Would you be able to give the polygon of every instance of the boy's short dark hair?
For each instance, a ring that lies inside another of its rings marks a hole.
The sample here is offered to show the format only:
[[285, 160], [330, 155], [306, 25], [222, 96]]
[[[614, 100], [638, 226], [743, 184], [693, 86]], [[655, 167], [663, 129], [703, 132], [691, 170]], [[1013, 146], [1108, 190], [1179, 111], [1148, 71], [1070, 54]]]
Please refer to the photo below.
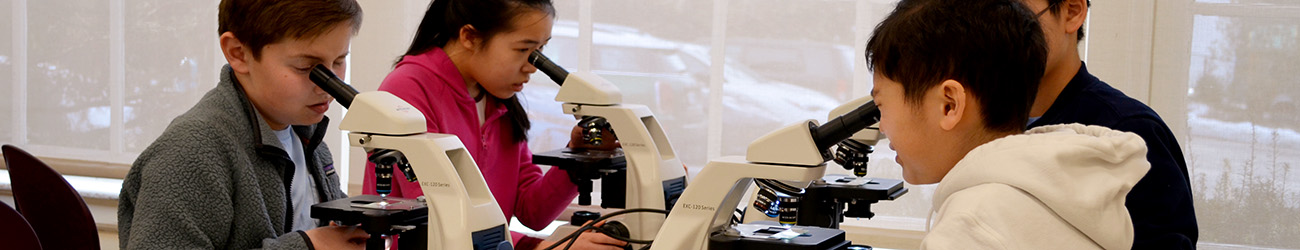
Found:
[[353, 32], [359, 31], [362, 19], [362, 11], [356, 0], [222, 0], [219, 5], [218, 24], [218, 35], [231, 31], [244, 45], [249, 47], [255, 59], [260, 59], [260, 53], [263, 47], [286, 38], [298, 39], [305, 38], [314, 38], [327, 32], [332, 26], [347, 21], [351, 22]]
[[1027, 125], [1028, 114], [1045, 69], [1047, 50], [1041, 28], [1034, 14], [1018, 0], [902, 0], [891, 14], [877, 26], [867, 45], [866, 53], [868, 68], [902, 85], [906, 103], [919, 103], [926, 91], [949, 79], [958, 81], [973, 95], [982, 111], [986, 128], [1002, 132], [1022, 132]]

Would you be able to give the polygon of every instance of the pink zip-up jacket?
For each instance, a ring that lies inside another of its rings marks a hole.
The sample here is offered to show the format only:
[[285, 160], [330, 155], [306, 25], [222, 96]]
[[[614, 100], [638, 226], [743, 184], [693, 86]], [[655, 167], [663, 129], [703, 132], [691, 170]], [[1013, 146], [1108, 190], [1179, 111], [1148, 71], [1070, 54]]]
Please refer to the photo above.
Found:
[[[569, 180], [566, 171], [554, 168], [544, 174], [538, 166], [532, 163], [532, 154], [526, 143], [515, 140], [505, 106], [492, 98], [487, 98], [486, 121], [480, 126], [475, 102], [468, 92], [464, 78], [445, 52], [439, 47], [425, 53], [405, 57], [383, 81], [378, 89], [389, 92], [404, 100], [422, 112], [426, 119], [428, 132], [457, 135], [477, 163], [488, 186], [506, 218], [515, 217], [524, 225], [535, 230], [543, 229], [555, 220], [558, 216], [577, 195], [577, 187]], [[413, 198], [423, 195], [417, 182], [408, 182], [401, 171], [394, 171], [391, 196]], [[363, 194], [376, 194], [375, 187], [374, 164], [367, 164], [363, 187]], [[514, 243], [519, 244], [523, 234], [512, 233]], [[530, 243], [538, 242], [534, 238]]]

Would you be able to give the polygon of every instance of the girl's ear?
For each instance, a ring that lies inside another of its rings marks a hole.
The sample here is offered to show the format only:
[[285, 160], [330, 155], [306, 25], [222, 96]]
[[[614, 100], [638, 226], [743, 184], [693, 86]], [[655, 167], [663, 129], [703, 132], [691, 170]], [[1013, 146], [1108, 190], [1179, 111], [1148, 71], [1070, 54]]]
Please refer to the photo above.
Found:
[[945, 130], [953, 130], [964, 118], [964, 112], [971, 99], [969, 99], [966, 91], [963, 85], [954, 80], [946, 80], [935, 88], [936, 94], [941, 105], [942, 110], [942, 114], [939, 120], [940, 127]]
[[455, 42], [459, 43], [457, 44], [468, 51], [475, 51], [480, 45], [481, 47], [482, 39], [477, 30], [471, 25], [467, 24], [458, 29], [458, 35], [459, 39]]

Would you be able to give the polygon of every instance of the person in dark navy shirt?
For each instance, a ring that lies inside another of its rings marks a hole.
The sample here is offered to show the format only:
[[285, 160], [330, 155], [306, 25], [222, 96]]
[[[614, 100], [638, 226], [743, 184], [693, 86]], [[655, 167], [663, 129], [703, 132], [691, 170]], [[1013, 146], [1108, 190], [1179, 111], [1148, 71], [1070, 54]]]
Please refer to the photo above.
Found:
[[1056, 124], [1077, 123], [1104, 126], [1117, 130], [1136, 133], [1145, 140], [1148, 150], [1147, 156], [1152, 168], [1128, 194], [1126, 204], [1134, 223], [1135, 237], [1133, 249], [1195, 249], [1198, 233], [1186, 162], [1176, 138], [1157, 113], [1148, 106], [1130, 97], [1090, 74], [1078, 54], [1078, 43], [1083, 37], [1083, 24], [1090, 4], [1089, 0], [1022, 0], [1032, 11], [1037, 9], [1049, 49], [1046, 71], [1030, 113], [1030, 128]]

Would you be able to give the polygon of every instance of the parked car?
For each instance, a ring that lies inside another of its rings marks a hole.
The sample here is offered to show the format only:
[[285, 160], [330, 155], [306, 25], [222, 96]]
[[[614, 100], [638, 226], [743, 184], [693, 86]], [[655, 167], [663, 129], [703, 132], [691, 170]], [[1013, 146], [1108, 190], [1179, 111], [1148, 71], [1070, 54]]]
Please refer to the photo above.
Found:
[[806, 86], [823, 93], [838, 98], [842, 101], [849, 101], [852, 88], [854, 59], [852, 46], [821, 42], [790, 40], [747, 38], [727, 38], [726, 56], [754, 70], [759, 76], [785, 82]]
[[[681, 159], [689, 165], [700, 166], [707, 162], [707, 144], [710, 68], [711, 60], [707, 46], [658, 38], [629, 27], [596, 24], [594, 28], [591, 56], [591, 70], [618, 86], [624, 95], [624, 102], [647, 105], [661, 124]], [[764, 78], [745, 66], [732, 60], [725, 60], [722, 108], [723, 155], [741, 155], [749, 143], [760, 136], [783, 126], [804, 120], [824, 118], [828, 112], [839, 103], [831, 96], [805, 87]], [[576, 122], [572, 116], [563, 113], [559, 103], [553, 101], [559, 87], [538, 72], [522, 94], [534, 126], [530, 139], [530, 145], [536, 152], [563, 147], [567, 140], [570, 129]], [[551, 40], [543, 52], [558, 64], [572, 71], [577, 71], [578, 26], [574, 22], [558, 21], [554, 27]]]

